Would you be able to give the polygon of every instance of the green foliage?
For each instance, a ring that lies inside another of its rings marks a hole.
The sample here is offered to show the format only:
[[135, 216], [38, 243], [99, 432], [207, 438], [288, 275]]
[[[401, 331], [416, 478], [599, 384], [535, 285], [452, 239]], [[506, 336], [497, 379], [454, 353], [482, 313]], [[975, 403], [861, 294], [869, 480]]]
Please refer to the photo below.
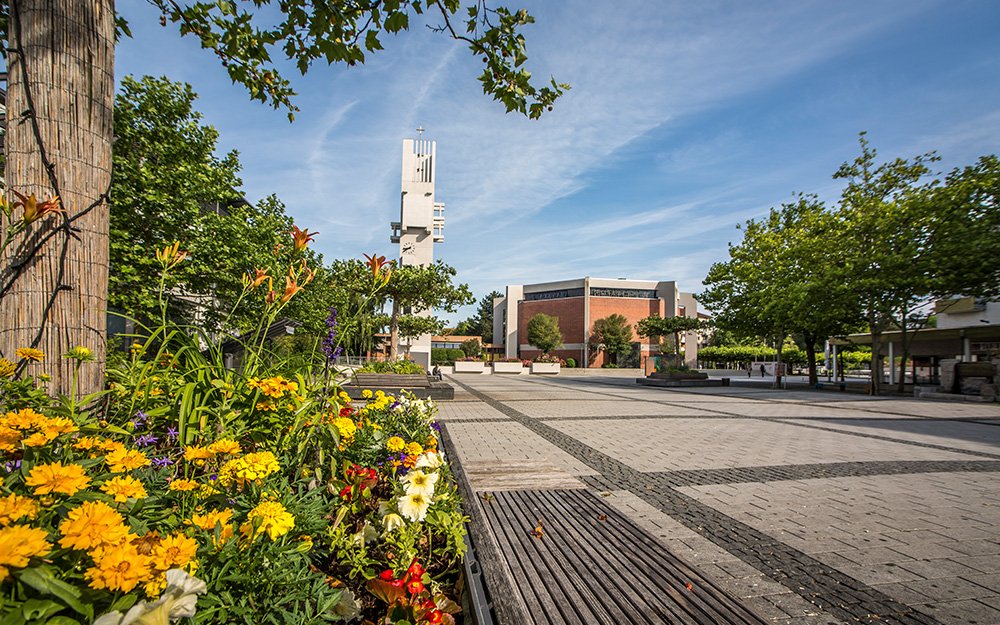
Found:
[[619, 356], [630, 353], [633, 339], [632, 328], [623, 315], [613, 314], [608, 317], [595, 320], [589, 340], [592, 350], [595, 354], [601, 344], [611, 357], [613, 362], [617, 363]]
[[680, 341], [680, 333], [693, 331], [703, 328], [704, 324], [699, 319], [677, 316], [664, 318], [655, 314], [639, 321], [637, 325], [637, 334], [641, 337], [646, 337], [650, 338], [666, 336], [672, 336], [673, 340], [674, 359], [679, 364], [681, 358]]
[[466, 356], [471, 356], [478, 357], [482, 355], [482, 345], [477, 339], [469, 339], [462, 342], [461, 349]]
[[566, 361], [566, 367], [569, 368], [575, 368], [576, 366], [576, 362], [574, 358], [567, 358]]
[[426, 373], [425, 369], [417, 363], [407, 360], [396, 360], [392, 361], [369, 361], [365, 365], [358, 369], [358, 373], [382, 373], [405, 374], [422, 374]]
[[[457, 273], [455, 269], [439, 260], [427, 266], [403, 266], [394, 268], [389, 282], [385, 290], [385, 296], [392, 300], [392, 311], [389, 320], [391, 342], [389, 355], [394, 358], [398, 349], [398, 338], [403, 331], [414, 332], [418, 329], [439, 332], [443, 330], [443, 323], [431, 317], [421, 317], [405, 312], [409, 310], [416, 311], [433, 309], [454, 312], [459, 307], [474, 302], [471, 292], [466, 284], [454, 284], [453, 281]], [[418, 323], [434, 324], [432, 329], [429, 324], [416, 329], [413, 325]], [[419, 332], [408, 336], [417, 336], [427, 332]], [[434, 321], [418, 321], [418, 319], [434, 319]], [[404, 317], [414, 317], [404, 322]], [[411, 324], [405, 327], [404, 323]]]
[[493, 300], [504, 295], [498, 291], [493, 291], [482, 298], [479, 303], [476, 313], [470, 318], [461, 322], [457, 325], [454, 334], [461, 335], [481, 336], [484, 343], [493, 343]]
[[[480, 2], [465, 4], [457, 0], [400, 0], [359, 5], [345, 0], [317, 3], [300, 0], [255, 0], [252, 4], [230, 0], [216, 2], [198, 1], [150, 0], [162, 13], [162, 21], [178, 24], [182, 35], [193, 35], [219, 58], [233, 82], [245, 85], [252, 99], [287, 109], [290, 121], [297, 109], [292, 102], [294, 92], [290, 83], [279, 71], [271, 55], [276, 52], [293, 62], [298, 71], [304, 75], [315, 61], [353, 65], [365, 63], [366, 55], [382, 49], [382, 38], [410, 28], [410, 20], [431, 9], [444, 22], [435, 29], [465, 43], [473, 55], [482, 59], [483, 71], [479, 78], [484, 92], [503, 104], [508, 112], [516, 111], [532, 118], [539, 118], [569, 86], [552, 80], [545, 86], [537, 86], [524, 66], [527, 59], [525, 40], [520, 31], [535, 20], [525, 10], [513, 12], [502, 6], [491, 8]], [[128, 33], [128, 25], [119, 21], [119, 32]]]
[[558, 322], [558, 318], [541, 313], [536, 313], [529, 321], [527, 325], [527, 340], [529, 344], [534, 346], [541, 350], [545, 354], [554, 349], [559, 348], [562, 344], [562, 337]]
[[431, 360], [432, 364], [445, 365], [453, 365], [455, 361], [465, 357], [463, 350], [456, 348], [432, 348], [431, 353]]

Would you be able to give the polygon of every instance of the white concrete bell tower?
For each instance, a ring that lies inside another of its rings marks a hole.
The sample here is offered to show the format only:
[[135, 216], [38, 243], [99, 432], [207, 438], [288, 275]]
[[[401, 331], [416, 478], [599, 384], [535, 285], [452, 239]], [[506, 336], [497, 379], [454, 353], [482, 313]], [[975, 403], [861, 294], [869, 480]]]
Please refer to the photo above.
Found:
[[[400, 221], [391, 223], [391, 243], [399, 243], [399, 255], [400, 265], [428, 265], [434, 262], [434, 243], [443, 241], [444, 215], [444, 204], [435, 202], [436, 159], [436, 142], [422, 139], [404, 139], [402, 145], [402, 164]], [[424, 335], [408, 342], [400, 341], [400, 348], [415, 361], [429, 369], [430, 363], [431, 335]], [[413, 314], [433, 314], [429, 311], [412, 311]], [[418, 127], [417, 132], [422, 135], [423, 129]]]

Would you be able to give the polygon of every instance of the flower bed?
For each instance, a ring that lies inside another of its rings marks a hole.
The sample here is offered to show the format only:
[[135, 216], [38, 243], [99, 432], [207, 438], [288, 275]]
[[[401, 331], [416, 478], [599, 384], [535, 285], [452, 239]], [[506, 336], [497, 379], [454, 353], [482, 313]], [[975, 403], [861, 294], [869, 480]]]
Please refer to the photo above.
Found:
[[[240, 371], [225, 369], [220, 351], [195, 330], [166, 324], [136, 339], [127, 357], [108, 369], [108, 389], [86, 397], [52, 397], [46, 390], [46, 356], [37, 350], [18, 350], [18, 364], [28, 374], [17, 379], [14, 364], [0, 358], [0, 618], [3, 622], [117, 625], [170, 622], [186, 616], [205, 624], [364, 621], [383, 623], [453, 623], [464, 545], [464, 518], [453, 477], [438, 445], [434, 402], [370, 391], [356, 404], [325, 377], [264, 359], [263, 350], [251, 348]], [[266, 296], [265, 329], [293, 294], [284, 297]], [[92, 357], [84, 347], [64, 355], [80, 364]], [[248, 295], [264, 282], [246, 281]], [[290, 283], [307, 275], [290, 273]], [[385, 279], [375, 267], [373, 281]]]

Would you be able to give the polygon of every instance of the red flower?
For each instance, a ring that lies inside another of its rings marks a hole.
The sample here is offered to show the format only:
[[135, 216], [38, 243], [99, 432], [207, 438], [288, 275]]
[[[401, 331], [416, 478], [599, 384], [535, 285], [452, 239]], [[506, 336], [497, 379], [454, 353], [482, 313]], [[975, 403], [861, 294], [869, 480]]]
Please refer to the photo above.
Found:
[[394, 576], [392, 569], [386, 569], [380, 573], [379, 578], [385, 581], [394, 581]]
[[344, 406], [339, 412], [339, 416], [343, 417], [347, 417], [351, 415], [352, 414], [352, 410], [350, 406]]
[[351, 489], [352, 489], [351, 485], [347, 485], [340, 491], [339, 495], [342, 499], [346, 499], [351, 500]]
[[415, 557], [407, 571], [407, 575], [411, 577], [420, 578], [425, 574], [425, 570]]
[[436, 609], [432, 609], [427, 612], [425, 616], [428, 624], [437, 625], [443, 623], [443, 614], [440, 610]]
[[423, 582], [418, 578], [414, 579], [410, 579], [406, 584], [407, 589], [411, 595], [415, 595], [423, 592], [425, 588]]

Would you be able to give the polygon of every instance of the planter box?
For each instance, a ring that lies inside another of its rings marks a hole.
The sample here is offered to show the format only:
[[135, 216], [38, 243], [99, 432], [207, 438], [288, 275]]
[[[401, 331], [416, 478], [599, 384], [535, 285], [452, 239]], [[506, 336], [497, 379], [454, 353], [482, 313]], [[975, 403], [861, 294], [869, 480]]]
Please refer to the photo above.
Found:
[[470, 373], [483, 374], [485, 371], [485, 363], [480, 361], [456, 361], [454, 365], [454, 374], [465, 373]]
[[522, 362], [492, 362], [493, 374], [518, 374], [522, 373], [523, 367]]
[[530, 374], [559, 374], [561, 365], [558, 363], [542, 363], [532, 362], [530, 369]]
[[664, 373], [655, 372], [646, 377], [654, 379], [667, 380], [703, 380], [708, 379], [709, 376], [705, 373], [701, 372], [686, 372]]

